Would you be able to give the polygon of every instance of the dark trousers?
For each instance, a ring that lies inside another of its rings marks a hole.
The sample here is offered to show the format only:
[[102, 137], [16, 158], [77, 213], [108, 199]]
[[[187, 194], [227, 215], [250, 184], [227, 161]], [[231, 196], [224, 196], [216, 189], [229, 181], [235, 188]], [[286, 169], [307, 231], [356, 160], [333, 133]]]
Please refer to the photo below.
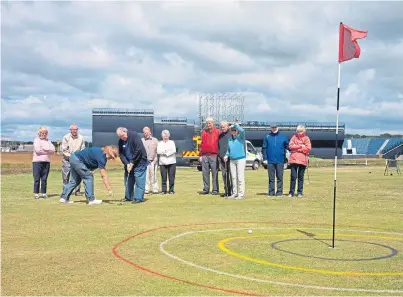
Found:
[[[269, 195], [283, 195], [283, 177], [284, 165], [283, 163], [279, 164], [270, 164], [270, 163], [266, 166], [268, 166], [269, 182]], [[275, 191], [275, 176], [277, 179], [277, 191]]]
[[125, 191], [125, 195], [124, 200], [130, 200], [130, 197], [128, 193], [127, 180], [128, 182], [128, 175], [129, 175], [125, 164], [124, 166], [124, 181]]
[[203, 187], [203, 191], [208, 192], [210, 192], [210, 171], [211, 169], [212, 181], [212, 192], [216, 192], [217, 193], [219, 192], [218, 173], [218, 159], [217, 155], [212, 155], [214, 156], [202, 156], [202, 165]]
[[222, 173], [222, 178], [223, 178], [225, 194], [229, 196], [233, 195], [232, 194], [232, 179], [230, 169], [230, 163], [229, 165], [230, 160], [228, 158], [227, 162], [223, 162], [225, 161], [219, 156], [218, 158], [219, 164], [220, 169]]
[[171, 164], [169, 165], [160, 165], [160, 169], [162, 184], [162, 192], [166, 193], [167, 191], [167, 176], [169, 180], [169, 192], [174, 192], [174, 188], [176, 171], [176, 164]]
[[299, 194], [303, 194], [303, 193], [304, 174], [306, 167], [305, 165], [295, 164], [290, 164], [291, 173], [290, 188], [289, 194], [294, 195], [295, 191], [296, 181], [298, 177], [298, 188], [297, 193]]
[[39, 190], [41, 189], [41, 194], [46, 194], [47, 186], [47, 179], [49, 174], [50, 166], [50, 162], [33, 162], [33, 168], [34, 186], [33, 191], [35, 194], [39, 194]]

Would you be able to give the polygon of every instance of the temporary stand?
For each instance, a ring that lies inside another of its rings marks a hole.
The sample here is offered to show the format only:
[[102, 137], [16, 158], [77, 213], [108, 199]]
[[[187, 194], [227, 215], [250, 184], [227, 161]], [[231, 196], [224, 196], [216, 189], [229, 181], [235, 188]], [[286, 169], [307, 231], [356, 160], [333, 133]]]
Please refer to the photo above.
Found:
[[[390, 169], [396, 171], [398, 175], [401, 175], [401, 173], [398, 161], [397, 160], [393, 160], [387, 159], [386, 162], [385, 170], [384, 172], [384, 176], [389, 174]], [[391, 173], [390, 173], [391, 175], [393, 174]]]

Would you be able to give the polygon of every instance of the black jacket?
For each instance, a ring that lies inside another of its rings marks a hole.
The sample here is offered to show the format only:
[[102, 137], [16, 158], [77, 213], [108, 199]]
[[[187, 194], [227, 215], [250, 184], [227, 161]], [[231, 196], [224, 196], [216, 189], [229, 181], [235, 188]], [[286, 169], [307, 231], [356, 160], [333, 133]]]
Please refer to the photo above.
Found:
[[129, 131], [127, 132], [128, 138], [126, 144], [128, 147], [130, 151], [132, 157], [129, 161], [125, 156], [123, 144], [123, 140], [120, 139], [118, 144], [119, 148], [119, 152], [120, 158], [122, 162], [125, 165], [129, 165], [127, 164], [132, 163], [135, 169], [140, 163], [141, 162], [147, 162], [147, 154], [140, 135], [137, 132], [133, 131]]
[[228, 147], [228, 140], [231, 136], [232, 135], [230, 129], [228, 129], [226, 133], [222, 132], [219, 136], [219, 154], [218, 154], [220, 158], [224, 158], [225, 155], [227, 151]]

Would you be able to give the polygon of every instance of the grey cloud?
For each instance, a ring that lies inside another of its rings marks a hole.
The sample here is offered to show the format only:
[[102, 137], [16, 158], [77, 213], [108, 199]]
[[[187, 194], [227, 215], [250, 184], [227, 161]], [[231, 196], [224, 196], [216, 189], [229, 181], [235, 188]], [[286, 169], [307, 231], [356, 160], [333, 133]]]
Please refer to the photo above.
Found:
[[[338, 24], [340, 20], [355, 28], [369, 31], [368, 38], [359, 41], [362, 49], [361, 58], [342, 64], [342, 107], [348, 107], [350, 112], [342, 115], [351, 129], [365, 129], [372, 126], [376, 129], [397, 130], [402, 124], [399, 117], [387, 113], [394, 108], [384, 107], [384, 114], [376, 114], [380, 102], [399, 103], [398, 93], [403, 94], [401, 83], [403, 76], [403, 34], [400, 29], [402, 25], [403, 6], [400, 2], [370, 3], [352, 2], [279, 3], [269, 2], [250, 3], [202, 4], [181, 3], [77, 2], [64, 3], [50, 2], [23, 3], [19, 2], [2, 9], [2, 92], [3, 114], [16, 115], [2, 118], [7, 128], [44, 124], [62, 128], [74, 120], [87, 129], [91, 128], [91, 107], [103, 107], [154, 108], [157, 114], [162, 116], [166, 113], [194, 118], [197, 107], [192, 98], [200, 92], [238, 91], [247, 93], [246, 117], [262, 120], [274, 118], [280, 120], [334, 121], [337, 75], [337, 42]], [[40, 107], [28, 102], [30, 96], [39, 97], [47, 96], [43, 103], [47, 106], [46, 117], [31, 117], [29, 111]], [[104, 60], [92, 60], [92, 46], [103, 50], [107, 56]], [[21, 100], [18, 112], [14, 112], [13, 98]], [[349, 94], [345, 93], [352, 85], [356, 90]], [[365, 73], [374, 70], [374, 79]], [[266, 104], [262, 111], [255, 107]]]

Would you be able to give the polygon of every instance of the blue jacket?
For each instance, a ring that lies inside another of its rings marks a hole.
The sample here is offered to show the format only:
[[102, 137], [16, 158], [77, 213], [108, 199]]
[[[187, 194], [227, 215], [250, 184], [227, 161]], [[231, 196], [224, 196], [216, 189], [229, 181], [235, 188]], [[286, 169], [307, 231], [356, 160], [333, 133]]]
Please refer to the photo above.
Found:
[[279, 132], [275, 133], [272, 132], [264, 138], [262, 152], [263, 160], [268, 162], [270, 164], [284, 164], [285, 158], [285, 150], [288, 149], [289, 140], [286, 136]]
[[238, 134], [234, 139], [232, 135], [228, 138], [228, 148], [226, 154], [231, 160], [237, 160], [246, 158], [245, 147], [245, 130], [236, 124], [232, 126], [240, 132]]

